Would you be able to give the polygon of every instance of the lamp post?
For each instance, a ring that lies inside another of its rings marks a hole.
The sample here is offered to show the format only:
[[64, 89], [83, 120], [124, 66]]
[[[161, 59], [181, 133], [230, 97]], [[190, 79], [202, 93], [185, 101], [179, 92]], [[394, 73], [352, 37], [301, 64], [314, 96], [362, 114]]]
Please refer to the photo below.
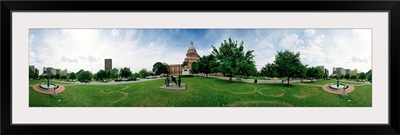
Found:
[[47, 89], [49, 89], [49, 77], [46, 77], [48, 82], [47, 85]]
[[339, 88], [339, 79], [340, 78], [336, 77], [337, 81], [337, 88]]

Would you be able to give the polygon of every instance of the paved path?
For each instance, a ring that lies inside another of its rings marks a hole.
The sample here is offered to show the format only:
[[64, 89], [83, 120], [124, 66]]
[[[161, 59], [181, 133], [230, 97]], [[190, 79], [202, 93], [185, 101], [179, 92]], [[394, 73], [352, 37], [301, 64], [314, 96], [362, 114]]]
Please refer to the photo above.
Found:
[[[342, 90], [335, 90], [330, 88], [329, 85], [330, 84], [327, 84], [322, 87], [324, 91], [325, 90], [327, 92], [334, 94], [341, 94], [342, 92]], [[344, 91], [347, 93], [349, 93], [355, 90], [355, 87], [353, 85], [349, 85], [349, 88]]]
[[[279, 79], [275, 80], [271, 79], [272, 80], [257, 80], [257, 83], [262, 83], [277, 84], [283, 84], [281, 80]], [[234, 77], [232, 77], [232, 81], [239, 82], [245, 82], [250, 83], [254, 83], [254, 79], [243, 79], [242, 77], [241, 81], [240, 80], [236, 80], [236, 78]], [[229, 77], [217, 76], [210, 76], [208, 77], [214, 78], [226, 80], [229, 80]], [[293, 80], [289, 82], [291, 83], [290, 84], [294, 83], [298, 83], [301, 81], [299, 80]], [[283, 82], [286, 84], [287, 84], [287, 82]]]
[[138, 81], [125, 81], [117, 82], [111, 81], [106, 83], [102, 82], [97, 82], [97, 81], [88, 83], [72, 82], [55, 81], [53, 82], [60, 82], [67, 83], [71, 83], [71, 85], [66, 85], [64, 86], [79, 85], [77, 84], [86, 85], [112, 85], [121, 84], [134, 83], [141, 82], [150, 81], [162, 79], [166, 79], [164, 78], [156, 78], [154, 79], [141, 79]]
[[[45, 89], [39, 87], [40, 83], [38, 84], [36, 84], [31, 87], [36, 91], [40, 93], [48, 94], [52, 94], [53, 93], [53, 89], [47, 89], [49, 90]], [[59, 93], [65, 90], [65, 87], [62, 85], [58, 85], [59, 87], [57, 90], [56, 88], [56, 92]]]

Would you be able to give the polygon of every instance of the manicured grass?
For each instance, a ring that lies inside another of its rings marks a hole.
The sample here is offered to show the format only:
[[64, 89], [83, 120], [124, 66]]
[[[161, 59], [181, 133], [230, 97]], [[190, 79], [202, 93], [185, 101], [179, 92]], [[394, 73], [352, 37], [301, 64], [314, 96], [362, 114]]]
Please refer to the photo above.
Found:
[[[335, 83], [338, 82], [334, 79], [330, 80], [313, 80], [313, 82], [312, 82], [309, 80], [304, 80], [303, 83], [307, 84], [320, 85], [322, 86], [323, 85], [331, 83]], [[339, 83], [353, 85], [363, 85], [363, 84], [367, 85], [369, 83], [355, 82], [344, 80], [339, 80]]]
[[[182, 83], [186, 83], [187, 89], [183, 91], [171, 90], [167, 90], [158, 88], [164, 84], [163, 79], [144, 82], [140, 82], [127, 84], [107, 85], [80, 84], [76, 85], [65, 86], [65, 91], [61, 92], [58, 97], [54, 97], [34, 91], [32, 87], [29, 88], [29, 106], [32, 107], [372, 107], [372, 85], [356, 86], [356, 90], [350, 93], [349, 96], [344, 98], [338, 95], [327, 93], [321, 87], [311, 86], [305, 86], [296, 84], [288, 86], [284, 84], [259, 84], [240, 82], [229, 83], [225, 80], [213, 78], [193, 77], [195, 78], [184, 78]], [[325, 80], [306, 84], [319, 84], [328, 83], [333, 80]], [[40, 83], [35, 81], [30, 82], [30, 84]], [[352, 99], [349, 103], [348, 99]]]

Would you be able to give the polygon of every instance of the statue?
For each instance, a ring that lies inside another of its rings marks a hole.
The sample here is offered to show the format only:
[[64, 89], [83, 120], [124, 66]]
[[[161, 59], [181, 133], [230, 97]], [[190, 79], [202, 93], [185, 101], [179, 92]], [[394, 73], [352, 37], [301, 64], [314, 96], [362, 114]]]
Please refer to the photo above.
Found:
[[176, 83], [177, 84], [178, 84], [175, 77], [171, 76], [172, 81]]
[[178, 76], [178, 85], [180, 88], [181, 84], [181, 76]]
[[168, 88], [170, 82], [170, 78], [168, 74], [166, 77], [165, 83]]

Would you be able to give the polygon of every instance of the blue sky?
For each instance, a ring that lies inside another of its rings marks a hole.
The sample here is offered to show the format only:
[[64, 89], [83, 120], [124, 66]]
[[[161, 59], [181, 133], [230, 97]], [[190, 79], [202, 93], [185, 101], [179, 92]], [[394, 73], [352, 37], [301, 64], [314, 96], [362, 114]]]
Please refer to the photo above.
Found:
[[287, 49], [294, 52], [300, 52], [302, 62], [311, 66], [316, 66], [323, 65], [332, 73], [332, 67], [341, 67], [365, 72], [372, 68], [372, 52], [371, 29], [29, 29], [29, 65], [34, 65], [42, 73], [43, 67], [52, 67], [62, 69], [68, 69], [69, 72], [76, 72], [81, 69], [88, 70], [94, 73], [101, 69], [104, 69], [104, 59], [111, 58], [113, 62], [113, 68], [129, 67], [133, 72], [137, 72], [141, 69], [151, 70], [154, 63], [159, 61], [171, 64], [179, 64], [183, 62], [187, 50], [191, 41], [193, 42], [196, 49], [200, 56], [211, 54], [211, 46], [219, 47], [222, 42], [230, 37], [238, 42], [243, 41], [246, 50], [254, 50], [256, 64], [259, 71], [265, 64], [274, 62], [276, 52]]

